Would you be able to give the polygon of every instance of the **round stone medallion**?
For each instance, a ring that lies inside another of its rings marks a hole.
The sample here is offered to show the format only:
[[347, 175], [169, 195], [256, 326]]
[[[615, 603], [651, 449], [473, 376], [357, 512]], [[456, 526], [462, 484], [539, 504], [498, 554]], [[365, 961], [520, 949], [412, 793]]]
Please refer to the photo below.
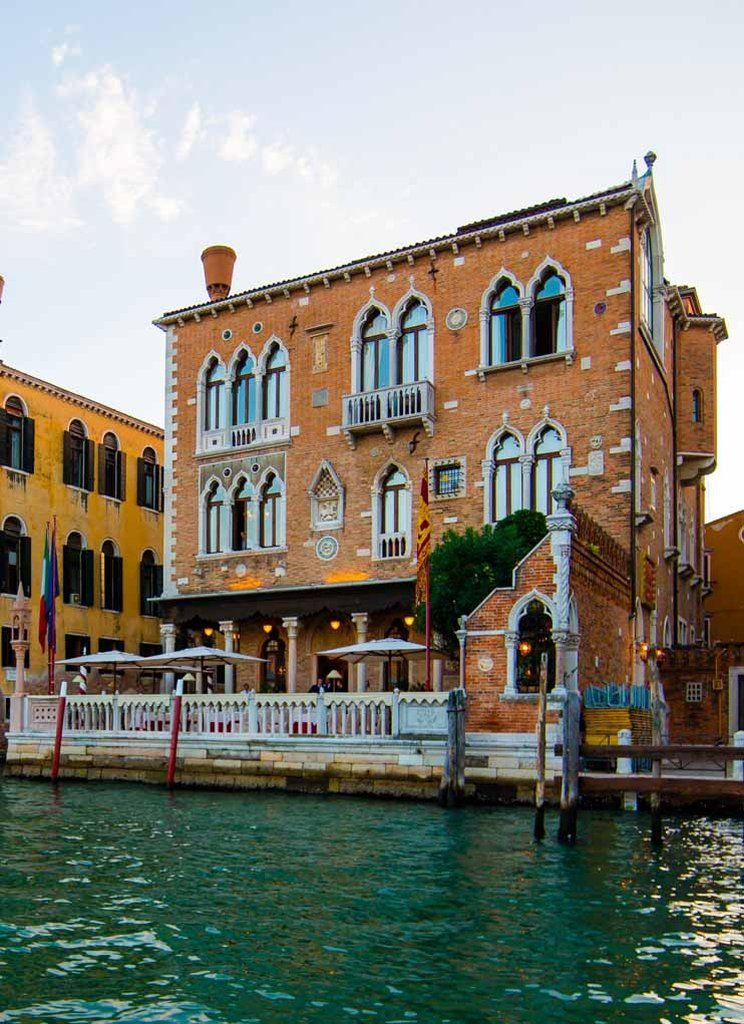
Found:
[[332, 536], [327, 535], [318, 539], [316, 546], [316, 555], [319, 559], [327, 561], [332, 559], [337, 555], [339, 547], [338, 540]]
[[455, 332], [460, 330], [466, 325], [468, 317], [467, 311], [461, 307], [454, 307], [447, 313], [445, 323], [450, 330]]
[[485, 673], [493, 670], [494, 664], [493, 659], [488, 656], [483, 656], [478, 659], [478, 667], [480, 671]]

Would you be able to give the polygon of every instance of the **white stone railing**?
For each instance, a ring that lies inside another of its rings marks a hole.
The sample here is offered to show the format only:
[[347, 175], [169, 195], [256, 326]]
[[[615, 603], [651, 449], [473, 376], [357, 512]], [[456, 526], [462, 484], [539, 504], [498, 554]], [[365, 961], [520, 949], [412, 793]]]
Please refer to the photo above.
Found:
[[[396, 691], [387, 693], [339, 694], [209, 694], [187, 695], [182, 699], [181, 734], [197, 737], [283, 738], [317, 736], [362, 738], [374, 740], [421, 736], [445, 736], [447, 731], [447, 693], [422, 692], [402, 693]], [[68, 735], [147, 737], [170, 732], [173, 697], [169, 695], [120, 694], [72, 696], [67, 699], [64, 733]], [[53, 734], [56, 722], [57, 698], [30, 696], [25, 699], [24, 732]]]
[[383, 424], [414, 419], [432, 419], [434, 415], [434, 386], [428, 381], [421, 381], [350, 395], [345, 395], [343, 399], [343, 427], [348, 430], [361, 429]]
[[258, 446], [265, 444], [284, 441], [288, 439], [290, 435], [289, 417], [281, 417], [224, 427], [208, 431], [201, 431], [200, 450], [204, 452]]

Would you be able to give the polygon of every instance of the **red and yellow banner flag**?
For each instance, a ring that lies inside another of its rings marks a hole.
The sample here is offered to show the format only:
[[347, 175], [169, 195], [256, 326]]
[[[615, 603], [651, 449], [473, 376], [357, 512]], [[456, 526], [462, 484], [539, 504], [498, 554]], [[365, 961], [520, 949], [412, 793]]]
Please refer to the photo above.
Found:
[[431, 525], [429, 505], [428, 482], [428, 466], [426, 466], [422, 477], [417, 520], [417, 566], [416, 603], [422, 603], [427, 599], [429, 562], [431, 551]]

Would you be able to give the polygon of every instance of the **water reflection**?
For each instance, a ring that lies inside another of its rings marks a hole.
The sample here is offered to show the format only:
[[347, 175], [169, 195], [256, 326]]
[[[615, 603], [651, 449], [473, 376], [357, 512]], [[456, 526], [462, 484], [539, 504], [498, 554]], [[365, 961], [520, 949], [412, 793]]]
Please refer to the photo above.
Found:
[[649, 849], [644, 820], [628, 815], [584, 814], [582, 843], [577, 849], [531, 843], [532, 816], [522, 810], [478, 809], [449, 813], [424, 805], [257, 794], [162, 793], [142, 786], [65, 786], [55, 792], [43, 785], [6, 780], [0, 790], [3, 827], [0, 842], [0, 1021], [317, 1022], [359, 1020], [432, 1024], [490, 1020], [571, 1022], [744, 1020], [742, 959], [741, 826], [729, 821], [681, 820], [669, 826], [669, 841], [659, 855]]

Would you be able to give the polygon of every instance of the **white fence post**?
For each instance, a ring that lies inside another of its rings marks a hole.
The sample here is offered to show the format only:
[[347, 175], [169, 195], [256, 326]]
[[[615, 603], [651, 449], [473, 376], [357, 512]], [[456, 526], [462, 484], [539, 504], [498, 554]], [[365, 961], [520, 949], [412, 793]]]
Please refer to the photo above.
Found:
[[118, 692], [115, 692], [112, 699], [112, 729], [114, 733], [119, 733], [121, 729], [120, 713]]
[[258, 734], [258, 711], [255, 692], [251, 691], [248, 695], [248, 734]]
[[317, 735], [327, 735], [327, 708], [323, 692], [316, 695], [316, 729]]
[[[744, 760], [736, 760], [732, 762], [732, 775], [735, 780], [744, 782]], [[734, 733], [733, 740], [734, 747], [744, 748], [744, 731], [738, 731]]]
[[[632, 759], [628, 757], [617, 757], [616, 775], [632, 775]], [[623, 810], [637, 811], [637, 793], [630, 791], [625, 791], [623, 794]], [[618, 745], [623, 746], [632, 744], [632, 734], [630, 729], [620, 729], [617, 736]]]
[[399, 736], [400, 730], [400, 711], [399, 706], [400, 694], [397, 688], [393, 691], [391, 715], [391, 736], [394, 738]]

